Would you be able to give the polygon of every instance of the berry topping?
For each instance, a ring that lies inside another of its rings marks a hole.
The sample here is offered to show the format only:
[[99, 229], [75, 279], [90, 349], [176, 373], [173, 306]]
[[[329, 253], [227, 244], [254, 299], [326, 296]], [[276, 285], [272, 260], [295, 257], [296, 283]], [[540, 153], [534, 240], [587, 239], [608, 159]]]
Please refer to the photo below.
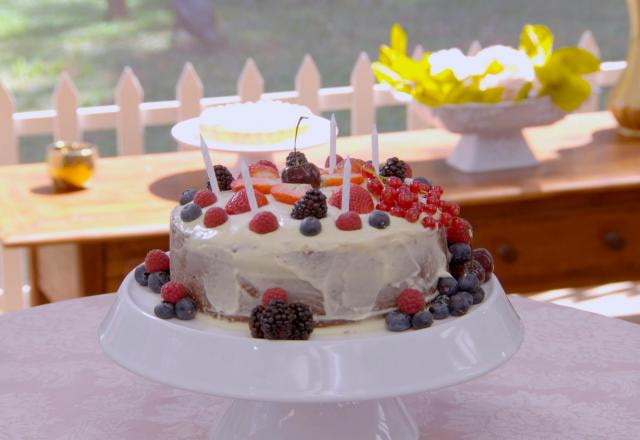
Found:
[[280, 202], [293, 205], [299, 200], [304, 197], [306, 192], [312, 189], [311, 185], [307, 184], [279, 183], [271, 188], [271, 193], [274, 198]]
[[405, 170], [405, 178], [412, 178], [413, 176], [413, 171], [409, 163], [408, 162], [404, 162]]
[[399, 311], [392, 311], [386, 315], [385, 321], [387, 329], [394, 332], [399, 332], [407, 330], [411, 327], [411, 318], [410, 316]]
[[274, 287], [268, 289], [264, 291], [261, 302], [262, 302], [262, 305], [266, 306], [272, 302], [272, 301], [277, 300], [284, 302], [288, 302], [288, 296], [287, 292], [283, 289], [278, 287]]
[[[343, 161], [343, 157], [338, 154], [336, 154], [336, 165]], [[327, 156], [327, 157], [325, 161], [325, 168], [328, 168], [330, 165], [330, 156]]]
[[424, 309], [425, 305], [424, 295], [419, 291], [415, 289], [407, 288], [402, 291], [398, 296], [396, 300], [396, 304], [399, 310], [405, 314], [412, 315]]
[[162, 286], [161, 292], [161, 296], [163, 300], [170, 303], [175, 304], [183, 298], [187, 297], [188, 293], [186, 287], [182, 284], [176, 281], [170, 281]]
[[[215, 165], [214, 170], [220, 191], [225, 191], [231, 189], [231, 183], [234, 179], [232, 174], [227, 168], [222, 165]], [[207, 188], [211, 191], [210, 183], [211, 182], [207, 182]]]
[[434, 318], [429, 310], [423, 310], [418, 312], [412, 316], [412, 327], [415, 329], [422, 329], [430, 327], [433, 323]]
[[389, 211], [391, 214], [392, 215], [398, 217], [404, 217], [405, 215], [405, 211], [402, 207], [398, 206], [392, 206]]
[[441, 186], [437, 185], [433, 185], [431, 189], [431, 192], [438, 198], [440, 198], [444, 192], [444, 190]]
[[250, 220], [249, 229], [252, 231], [259, 234], [264, 234], [272, 232], [278, 229], [279, 225], [277, 217], [272, 213], [268, 211], [263, 211], [255, 214], [251, 221]]
[[423, 226], [427, 229], [434, 229], [437, 227], [437, 223], [435, 219], [433, 217], [427, 216], [423, 218], [421, 222]]
[[207, 189], [202, 189], [197, 191], [192, 201], [201, 208], [203, 208], [214, 204], [217, 200], [216, 195], [211, 191]]
[[448, 213], [454, 217], [457, 217], [460, 213], [460, 206], [456, 203], [452, 202], [448, 202], [444, 201], [442, 205], [442, 209], [443, 211]]
[[384, 188], [384, 186], [380, 180], [377, 178], [373, 177], [368, 179], [367, 184], [367, 189], [373, 194], [379, 197], [381, 193]]
[[293, 303], [288, 306], [294, 316], [291, 331], [290, 339], [295, 340], [308, 340], [314, 328], [313, 313], [308, 305], [301, 303]]
[[380, 211], [374, 211], [369, 215], [368, 220], [369, 225], [375, 228], [380, 229], [384, 229], [390, 225], [390, 219], [389, 215], [384, 212]]
[[348, 212], [340, 214], [335, 223], [337, 228], [344, 231], [348, 231], [357, 230], [362, 228], [362, 222], [357, 212], [353, 211], [348, 211]]
[[411, 207], [413, 203], [413, 193], [407, 190], [402, 190], [398, 192], [397, 201], [398, 206], [399, 206], [404, 209], [407, 209]]
[[168, 255], [164, 251], [157, 249], [153, 249], [148, 252], [145, 258], [144, 265], [146, 272], [150, 273], [153, 272], [168, 271], [170, 267], [170, 260]]
[[310, 216], [318, 218], [324, 218], [327, 214], [327, 202], [326, 197], [319, 189], [310, 189], [304, 194], [303, 198], [296, 202], [290, 216], [296, 219], [303, 219]]
[[272, 178], [279, 179], [280, 176], [278, 171], [274, 164], [270, 163], [270, 161], [268, 165], [263, 163], [258, 162], [250, 165], [249, 168], [249, 173], [251, 177], [255, 177]]
[[319, 234], [322, 229], [322, 225], [319, 219], [313, 216], [307, 216], [300, 224], [300, 232], [305, 236], [315, 236]]
[[261, 328], [261, 319], [265, 309], [263, 305], [259, 305], [253, 308], [249, 320], [249, 324], [250, 330], [252, 337], [257, 338], [265, 338]]
[[480, 282], [475, 273], [466, 272], [458, 279], [459, 291], [470, 291], [475, 288], [480, 286]]
[[420, 210], [412, 207], [408, 209], [405, 213], [405, 217], [404, 217], [408, 222], [412, 223], [416, 222], [419, 218], [420, 214]]
[[449, 250], [451, 254], [451, 258], [450, 263], [453, 264], [464, 263], [472, 259], [472, 252], [471, 248], [468, 244], [464, 243], [455, 243], [449, 246]]
[[474, 301], [473, 296], [470, 292], [466, 291], [465, 291], [458, 292], [463, 295], [468, 303], [470, 305], [474, 304]]
[[426, 214], [430, 215], [434, 215], [437, 211], [438, 208], [437, 205], [426, 203], [428, 204], [423, 205], [423, 210]]
[[376, 204], [375, 209], [380, 211], [389, 212], [391, 208], [391, 206], [390, 206], [384, 202], [378, 202], [380, 203]]
[[175, 313], [177, 318], [181, 320], [190, 320], [194, 318], [196, 314], [197, 310], [196, 304], [194, 300], [188, 297], [184, 297], [177, 302], [175, 306]]
[[289, 153], [286, 159], [286, 165], [287, 167], [291, 167], [303, 164], [308, 163], [308, 161], [304, 153], [299, 151], [294, 151]]
[[[343, 181], [343, 174], [325, 174], [321, 176], [321, 186], [325, 187], [334, 186], [338, 186], [342, 185]], [[362, 184], [364, 181], [364, 177], [359, 174], [352, 174], [350, 179], [352, 183], [357, 184]]]
[[387, 205], [392, 206], [396, 204], [398, 193], [397, 189], [387, 186], [381, 192], [380, 197], [381, 201], [385, 202]]
[[192, 189], [191, 188], [186, 190], [181, 194], [180, 199], [180, 205], [186, 205], [186, 204], [191, 202], [193, 199], [197, 191], [194, 189]]
[[161, 293], [161, 290], [164, 285], [169, 282], [170, 278], [169, 274], [166, 272], [154, 272], [149, 274], [148, 281], [148, 286], [152, 292], [157, 293]]
[[452, 277], [442, 277], [438, 279], [437, 288], [440, 295], [451, 296], [458, 292], [458, 282]]
[[473, 304], [477, 304], [481, 303], [484, 299], [485, 297], [485, 293], [482, 287], [478, 287], [473, 289], [469, 292], [472, 296], [473, 300]]
[[473, 258], [480, 263], [485, 271], [485, 278], [489, 279], [494, 270], [494, 264], [493, 259], [491, 253], [486, 249], [482, 248], [478, 248], [473, 250]]
[[195, 220], [202, 215], [202, 209], [197, 205], [193, 203], [189, 203], [182, 208], [180, 215], [181, 219], [185, 222], [190, 222]]
[[431, 181], [429, 179], [419, 176], [421, 177], [415, 177], [413, 180], [427, 185], [429, 189], [431, 189], [433, 185]]
[[448, 227], [450, 224], [452, 219], [451, 215], [445, 212], [441, 212], [440, 215], [438, 222], [440, 226], [444, 227]]
[[386, 163], [381, 167], [379, 175], [389, 177], [393, 176], [397, 177], [403, 181], [407, 176], [407, 170], [405, 162], [401, 160], [396, 157], [391, 158], [387, 159]]
[[480, 263], [476, 260], [472, 260], [464, 264], [464, 272], [472, 273], [476, 276], [481, 284], [486, 281], [486, 273], [484, 269]]
[[410, 184], [409, 183], [409, 188], [412, 193], [418, 193], [421, 191], [423, 184], [420, 182], [416, 180], [412, 180]]
[[228, 220], [228, 216], [224, 209], [217, 207], [213, 207], [205, 212], [203, 223], [205, 227], [209, 228], [213, 228], [219, 226], [223, 224]]
[[[250, 207], [247, 194], [245, 189], [242, 189], [234, 194], [228, 201], [225, 207], [225, 211], [229, 214], [232, 215], [244, 213], [250, 211]], [[256, 198], [258, 206], [259, 207], [269, 204], [264, 194], [258, 191], [254, 191]]]
[[139, 264], [141, 265], [137, 266], [134, 272], [134, 278], [138, 284], [142, 286], [146, 286], [148, 285], [148, 281], [149, 273], [147, 272], [144, 264]]
[[[252, 177], [252, 184], [255, 190], [259, 191], [264, 194], [269, 194], [274, 186], [281, 184], [280, 178], [278, 177], [275, 178], [271, 177]], [[231, 182], [231, 189], [234, 191], [238, 191], [244, 188], [244, 182], [242, 177]]]
[[265, 338], [270, 339], [290, 339], [295, 315], [288, 305], [282, 301], [274, 300], [267, 306], [265, 308], [260, 318], [260, 324], [261, 330]]
[[321, 177], [319, 169], [312, 163], [306, 162], [298, 165], [289, 166], [283, 170], [281, 176], [282, 182], [289, 183], [306, 183], [312, 185], [315, 189], [321, 186]]
[[429, 309], [434, 319], [438, 320], [447, 318], [449, 315], [449, 308], [447, 304], [443, 302], [435, 302], [431, 304]]
[[472, 240], [473, 236], [473, 231], [471, 226], [469, 222], [461, 217], [456, 217], [452, 219], [450, 224], [447, 228], [447, 241], [450, 243], [465, 243], [470, 244]]
[[387, 184], [389, 187], [397, 189], [403, 185], [403, 180], [398, 177], [394, 176], [388, 177]]
[[461, 316], [465, 314], [468, 310], [471, 304], [468, 299], [463, 293], [468, 293], [466, 292], [459, 292], [454, 295], [450, 298], [449, 309], [449, 313], [453, 316]]
[[158, 317], [162, 319], [170, 319], [176, 316], [174, 304], [167, 302], [163, 301], [154, 307], [154, 314]]
[[[349, 210], [362, 214], [371, 213], [374, 209], [374, 204], [370, 193], [365, 188], [351, 183], [349, 203]], [[342, 187], [332, 193], [329, 199], [329, 204], [340, 209], [342, 205]]]

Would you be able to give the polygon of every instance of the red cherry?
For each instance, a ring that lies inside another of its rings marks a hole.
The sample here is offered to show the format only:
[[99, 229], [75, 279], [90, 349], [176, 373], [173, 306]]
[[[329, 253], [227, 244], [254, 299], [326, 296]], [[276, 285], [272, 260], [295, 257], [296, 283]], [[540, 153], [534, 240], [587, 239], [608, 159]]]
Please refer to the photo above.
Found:
[[428, 217], [424, 217], [421, 222], [424, 227], [428, 229], [435, 229], [437, 225], [437, 223], [433, 217], [427, 216]]
[[378, 178], [372, 177], [373, 178], [369, 178], [367, 184], [367, 188], [371, 193], [377, 195], [375, 196], [380, 196], [381, 193], [384, 188], [383, 184], [382, 183]]
[[388, 178], [387, 185], [392, 188], [398, 188], [403, 185], [403, 181], [398, 177], [396, 176], [392, 176]]
[[435, 195], [431, 194], [429, 194], [426, 199], [426, 203], [438, 207], [439, 205], [440, 200]]
[[376, 210], [384, 211], [386, 212], [390, 211], [391, 207], [385, 203], [383, 202], [379, 202], [375, 207]]
[[450, 225], [452, 217], [449, 213], [445, 212], [441, 212], [439, 220], [439, 224], [442, 226], [446, 227]]
[[405, 215], [405, 210], [399, 206], [393, 206], [389, 211], [391, 215], [399, 217], [404, 217]]
[[394, 188], [390, 187], [385, 187], [382, 191], [380, 196], [381, 200], [391, 206], [395, 204], [398, 195], [398, 191]]
[[423, 205], [423, 210], [426, 214], [433, 215], [437, 212], [437, 205], [426, 203], [428, 204]]
[[413, 194], [408, 191], [400, 191], [398, 194], [397, 198], [397, 202], [400, 207], [404, 209], [407, 209], [411, 207], [413, 203], [413, 199], [412, 195]]
[[429, 185], [425, 183], [420, 183], [420, 192], [427, 194], [430, 189]]
[[441, 186], [437, 185], [434, 185], [431, 190], [434, 194], [436, 194], [439, 199], [442, 195], [444, 191], [444, 190]]
[[420, 209], [411, 208], [406, 211], [405, 215], [405, 219], [410, 222], [413, 223], [417, 221], [420, 215]]
[[409, 186], [411, 192], [415, 193], [419, 193], [421, 189], [421, 185], [423, 185], [420, 181], [414, 180], [413, 180]]
[[460, 207], [457, 203], [453, 202], [444, 202], [441, 206], [444, 212], [446, 212], [450, 214], [455, 217], [459, 215], [460, 213]]

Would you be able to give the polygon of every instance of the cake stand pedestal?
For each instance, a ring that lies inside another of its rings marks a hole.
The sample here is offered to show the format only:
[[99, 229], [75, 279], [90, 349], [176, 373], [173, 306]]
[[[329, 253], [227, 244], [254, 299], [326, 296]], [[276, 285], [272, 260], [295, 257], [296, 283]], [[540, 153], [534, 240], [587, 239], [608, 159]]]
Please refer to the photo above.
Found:
[[159, 296], [136, 284], [131, 272], [120, 287], [117, 299], [99, 329], [100, 342], [106, 354], [116, 362], [135, 373], [175, 387], [237, 399], [217, 426], [212, 427], [211, 438], [229, 440], [418, 440], [418, 429], [398, 396], [436, 389], [467, 381], [486, 373], [508, 360], [519, 348], [524, 333], [522, 324], [495, 276], [484, 285], [487, 295], [484, 302], [472, 307], [466, 316], [437, 321], [428, 329], [395, 333], [386, 331], [381, 320], [373, 320], [368, 323], [317, 329], [310, 341], [270, 341], [250, 338], [247, 325], [228, 324], [200, 313], [193, 321], [161, 320], [154, 316], [153, 308], [159, 301]]

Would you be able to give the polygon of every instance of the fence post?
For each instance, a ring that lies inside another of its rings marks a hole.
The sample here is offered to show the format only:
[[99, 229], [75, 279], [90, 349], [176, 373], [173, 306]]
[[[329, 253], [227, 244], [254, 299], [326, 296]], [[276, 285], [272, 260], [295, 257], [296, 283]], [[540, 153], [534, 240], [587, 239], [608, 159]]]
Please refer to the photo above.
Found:
[[237, 84], [237, 93], [241, 102], [252, 101], [259, 101], [262, 95], [264, 88], [264, 80], [255, 63], [252, 58], [248, 58], [238, 79]]
[[[576, 112], [585, 112], [596, 111], [599, 106], [599, 101], [601, 93], [601, 88], [598, 84], [597, 79], [598, 72], [584, 76], [585, 78], [590, 84], [592, 93], [591, 94], [580, 107]], [[601, 52], [593, 34], [590, 30], [585, 30], [581, 36], [578, 43], [578, 47], [591, 53], [599, 59], [601, 58]]]
[[375, 110], [373, 96], [374, 76], [369, 58], [365, 52], [361, 52], [351, 74], [350, 80], [353, 91], [351, 113], [351, 135], [358, 135], [370, 133], [375, 120]]
[[81, 135], [77, 113], [78, 101], [78, 91], [68, 73], [64, 72], [60, 77], [59, 81], [54, 91], [54, 107], [56, 112], [54, 120], [53, 134], [54, 140], [61, 140], [67, 142], [74, 142], [81, 141]]
[[[176, 98], [178, 102], [178, 107], [177, 122], [192, 118], [198, 117], [201, 112], [201, 104], [200, 102], [204, 95], [202, 82], [191, 62], [187, 62], [184, 67], [178, 80], [176, 87]], [[178, 142], [178, 149], [182, 150], [186, 146], [182, 143]]]
[[141, 115], [140, 106], [143, 96], [143, 90], [136, 76], [131, 68], [127, 66], [120, 77], [116, 89], [115, 101], [119, 108], [116, 120], [118, 151], [120, 155], [144, 154], [144, 127]]
[[295, 87], [298, 94], [298, 103], [306, 106], [315, 114], [319, 114], [320, 110], [319, 105], [319, 90], [321, 86], [321, 77], [316, 65], [311, 55], [306, 54], [296, 75], [295, 80]]
[[0, 81], [0, 165], [9, 165], [19, 163], [18, 145], [13, 119], [14, 105], [14, 101], [12, 96], [8, 89]]

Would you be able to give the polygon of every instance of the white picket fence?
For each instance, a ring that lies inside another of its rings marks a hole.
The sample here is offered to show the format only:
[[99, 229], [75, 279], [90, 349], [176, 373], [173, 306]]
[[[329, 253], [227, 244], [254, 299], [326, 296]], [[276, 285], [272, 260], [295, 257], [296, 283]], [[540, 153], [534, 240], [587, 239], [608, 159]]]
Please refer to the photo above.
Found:
[[[145, 127], [174, 124], [179, 121], [197, 116], [203, 108], [215, 105], [264, 99], [279, 100], [307, 105], [314, 113], [350, 110], [351, 134], [365, 134], [370, 132], [377, 108], [407, 105], [406, 128], [410, 130], [426, 127], [426, 123], [412, 110], [412, 104], [398, 103], [386, 85], [375, 83], [368, 56], [364, 52], [359, 55], [352, 70], [349, 86], [322, 88], [321, 76], [311, 55], [305, 55], [295, 78], [295, 89], [290, 91], [265, 93], [263, 77], [252, 58], [247, 60], [237, 82], [237, 96], [203, 97], [203, 84], [190, 62], [185, 65], [176, 85], [176, 99], [168, 101], [144, 102], [144, 92], [133, 70], [126, 66], [115, 89], [115, 105], [78, 107], [78, 91], [69, 75], [62, 74], [53, 95], [54, 109], [40, 111], [14, 112], [14, 100], [7, 88], [0, 82], [0, 165], [16, 164], [19, 160], [18, 147], [19, 138], [23, 136], [49, 134], [55, 140], [81, 141], [84, 133], [97, 130], [115, 129], [117, 134], [117, 155], [141, 154], [145, 152], [144, 137]], [[0, 249], [0, 292], [12, 293], [12, 305], [8, 307], [5, 294], [5, 310], [14, 308], [27, 276], [23, 257], [18, 249]], [[590, 77], [595, 94], [582, 106], [581, 111], [596, 111], [601, 88], [608, 87], [616, 82], [626, 65], [624, 61], [602, 63], [600, 71]], [[600, 51], [591, 31], [585, 31], [578, 45], [600, 57]], [[421, 57], [424, 51], [420, 45], [413, 52], [413, 57]], [[480, 43], [474, 42], [468, 50], [473, 53], [480, 49]]]

